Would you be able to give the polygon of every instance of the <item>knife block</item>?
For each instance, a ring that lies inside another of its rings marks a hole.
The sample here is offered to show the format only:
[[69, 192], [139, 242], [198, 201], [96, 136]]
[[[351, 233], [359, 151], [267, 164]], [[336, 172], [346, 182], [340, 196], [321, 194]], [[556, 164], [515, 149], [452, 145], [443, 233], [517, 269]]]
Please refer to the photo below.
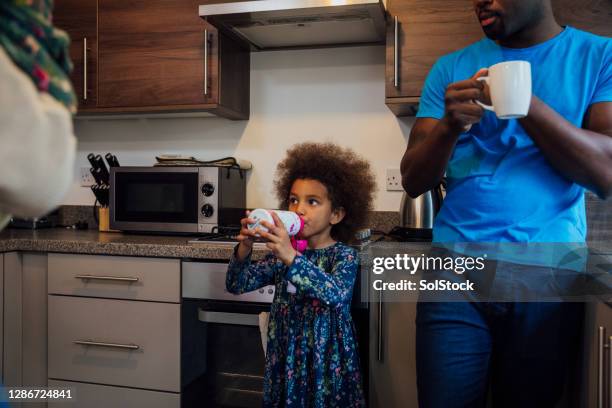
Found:
[[98, 207], [98, 223], [99, 231], [102, 232], [118, 232], [120, 231], [110, 229], [110, 215], [109, 208], [107, 207]]

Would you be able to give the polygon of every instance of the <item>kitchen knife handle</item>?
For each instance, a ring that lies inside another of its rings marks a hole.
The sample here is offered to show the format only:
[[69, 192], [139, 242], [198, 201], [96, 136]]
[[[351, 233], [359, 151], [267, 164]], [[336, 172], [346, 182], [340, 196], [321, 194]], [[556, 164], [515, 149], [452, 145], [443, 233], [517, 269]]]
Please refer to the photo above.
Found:
[[95, 160], [97, 164], [97, 168], [99, 169], [101, 179], [102, 179], [103, 183], [108, 184], [109, 182], [109, 176], [110, 176], [103, 159], [101, 155], [100, 156], [99, 154], [95, 156]]
[[140, 346], [133, 344], [107, 343], [109, 342], [99, 342], [88, 340], [76, 340], [72, 343], [87, 346], [107, 347], [114, 348], [126, 349], [135, 350], [139, 350]]
[[102, 183], [103, 181], [101, 180], [99, 175], [97, 169], [94, 168], [90, 168], [90, 172], [92, 175], [97, 185], [103, 184]]
[[97, 168], [97, 164], [95, 160], [95, 155], [93, 153], [89, 153], [87, 156], [87, 158], [93, 168], [95, 169]]
[[109, 166], [109, 168], [114, 167], [120, 167], [117, 157], [109, 152], [105, 156], [105, 158]]
[[107, 153], [105, 156], [105, 158], [109, 168], [116, 167], [115, 163], [113, 159], [114, 156], [111, 153]]
[[204, 31], [204, 40], [205, 38], [204, 45], [204, 95], [208, 97], [208, 44], [209, 40], [208, 31], [206, 28]]
[[[97, 184], [91, 186], [91, 190], [93, 193], [97, 201], [101, 204], [101, 198], [99, 190], [99, 184]], [[95, 179], [95, 176], [94, 177]]]
[[102, 196], [102, 204], [104, 207], [108, 207], [109, 205], [109, 185], [107, 184], [103, 187], [101, 198]]
[[99, 183], [101, 186], [105, 184], [105, 180], [104, 176], [103, 171], [101, 168], [97, 168], [96, 171], [99, 181]]
[[399, 87], [399, 45], [398, 47], [399, 39], [399, 21], [397, 15], [394, 18], [394, 80], [394, 87], [397, 88]]
[[87, 39], [88, 38], [84, 37], [83, 42], [83, 100], [87, 102], [87, 85], [88, 81], [87, 80]]

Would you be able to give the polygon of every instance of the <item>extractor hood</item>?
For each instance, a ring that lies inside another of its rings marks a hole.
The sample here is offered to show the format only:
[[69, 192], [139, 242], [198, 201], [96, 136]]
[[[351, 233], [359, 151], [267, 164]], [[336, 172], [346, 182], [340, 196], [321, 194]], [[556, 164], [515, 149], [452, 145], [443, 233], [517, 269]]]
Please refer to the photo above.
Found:
[[227, 3], [199, 5], [199, 15], [221, 30], [227, 30], [248, 42], [253, 50], [317, 47], [356, 44], [382, 44], [385, 40], [385, 12], [383, 0], [254, 0]]

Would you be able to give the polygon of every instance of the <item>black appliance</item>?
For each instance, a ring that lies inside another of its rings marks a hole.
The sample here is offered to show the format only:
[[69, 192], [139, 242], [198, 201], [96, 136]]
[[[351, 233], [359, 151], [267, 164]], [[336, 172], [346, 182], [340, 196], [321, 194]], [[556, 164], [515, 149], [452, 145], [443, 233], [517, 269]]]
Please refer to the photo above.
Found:
[[263, 384], [265, 361], [259, 324], [259, 313], [269, 310], [274, 294], [274, 285], [241, 295], [230, 294], [225, 290], [226, 263], [198, 262], [183, 262], [182, 295], [183, 299], [182, 308], [182, 377], [183, 391], [182, 408], [200, 407], [204, 406], [214, 408], [230, 407], [243, 408], [261, 407], [263, 399]]
[[59, 222], [59, 212], [57, 209], [42, 217], [28, 218], [12, 217], [8, 226], [11, 228], [37, 230], [35, 229], [51, 228], [55, 227]]
[[[184, 261], [182, 265], [182, 408], [208, 407], [215, 408], [258, 408], [262, 406], [265, 360], [259, 323], [259, 314], [270, 310], [275, 288], [271, 285], [242, 295], [234, 295], [227, 292], [225, 286], [227, 263]], [[368, 388], [369, 308], [360, 299], [359, 278], [353, 292], [352, 315], [356, 330], [364, 388], [367, 398]]]

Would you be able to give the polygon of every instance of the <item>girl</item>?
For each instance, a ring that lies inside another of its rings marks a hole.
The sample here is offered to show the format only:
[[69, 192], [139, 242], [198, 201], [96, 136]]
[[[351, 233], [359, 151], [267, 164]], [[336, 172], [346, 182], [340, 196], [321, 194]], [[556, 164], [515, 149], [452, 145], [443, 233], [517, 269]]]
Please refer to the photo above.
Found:
[[[227, 290], [236, 294], [252, 291], [270, 284], [275, 284], [276, 290], [269, 321], [264, 390], [264, 407], [299, 407], [344, 408], [365, 406], [359, 368], [358, 354], [350, 308], [353, 287], [358, 269], [357, 252], [345, 244], [364, 223], [371, 206], [375, 183], [368, 163], [349, 150], [330, 143], [323, 144], [305, 143], [293, 147], [277, 168], [278, 178], [274, 186], [281, 207], [297, 213], [304, 219], [304, 228], [300, 238], [307, 241], [309, 247], [302, 253], [298, 253], [293, 247], [281, 221], [273, 214], [275, 225], [263, 223], [268, 232], [258, 229], [248, 231], [247, 226], [252, 220], [244, 218], [235, 253], [229, 265], [226, 282]], [[271, 253], [258, 262], [249, 260], [256, 233], [264, 238]]]

